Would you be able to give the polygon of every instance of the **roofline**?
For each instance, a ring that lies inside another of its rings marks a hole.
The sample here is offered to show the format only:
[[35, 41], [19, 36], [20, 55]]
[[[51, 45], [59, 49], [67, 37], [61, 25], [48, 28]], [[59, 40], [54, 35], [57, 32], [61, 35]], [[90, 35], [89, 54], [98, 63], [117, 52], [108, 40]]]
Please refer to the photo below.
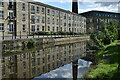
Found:
[[38, 5], [46, 7], [51, 8], [65, 12], [73, 14], [84, 17], [84, 16], [78, 14], [70, 11], [68, 10], [66, 10], [59, 8], [46, 4], [39, 2], [31, 0], [30, 2], [28, 0], [28, 3], [30, 3]]
[[102, 11], [92, 10], [87, 12], [81, 13], [79, 13], [79, 15], [88, 13], [93, 12], [98, 12], [107, 13], [116, 14], [120, 14], [120, 13], [114, 12]]

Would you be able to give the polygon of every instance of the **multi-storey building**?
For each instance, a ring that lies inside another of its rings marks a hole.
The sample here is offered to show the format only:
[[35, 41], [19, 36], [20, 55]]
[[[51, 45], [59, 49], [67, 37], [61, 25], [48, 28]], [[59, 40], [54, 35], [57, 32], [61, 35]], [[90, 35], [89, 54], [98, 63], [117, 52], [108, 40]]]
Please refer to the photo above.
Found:
[[11, 35], [21, 35], [19, 34], [26, 35], [32, 33], [30, 32], [47, 31], [55, 31], [53, 32], [61, 31], [65, 31], [70, 32], [68, 31], [75, 32], [80, 32], [85, 33], [86, 31], [86, 18], [82, 16], [72, 12], [55, 7], [38, 2], [32, 1], [33, 2], [29, 2], [24, 0], [5, 0], [0, 0], [0, 34], [1, 36], [4, 31], [4, 35], [8, 36]]
[[103, 11], [91, 11], [83, 13], [79, 14], [85, 16], [87, 20], [86, 21], [87, 26], [86, 24], [87, 29], [86, 29], [88, 33], [94, 33], [98, 31], [98, 30], [102, 30], [102, 27], [100, 22], [105, 21], [103, 22], [107, 21], [105, 22], [110, 22], [110, 20], [113, 20], [117, 22], [118, 23], [120, 23], [120, 13], [107, 12]]

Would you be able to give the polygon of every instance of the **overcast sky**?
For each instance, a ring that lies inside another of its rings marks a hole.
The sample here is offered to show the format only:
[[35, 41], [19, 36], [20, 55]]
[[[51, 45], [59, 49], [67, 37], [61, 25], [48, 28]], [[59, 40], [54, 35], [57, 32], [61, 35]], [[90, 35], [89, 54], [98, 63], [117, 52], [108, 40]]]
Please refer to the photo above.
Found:
[[[93, 10], [105, 11], [114, 12], [118, 12], [118, 3], [120, 0], [78, 0], [79, 4], [79, 13], [81, 13]], [[67, 10], [71, 11], [72, 10], [71, 6], [72, 7], [71, 1], [73, 0], [34, 0], [37, 1], [47, 4], [57, 7]]]

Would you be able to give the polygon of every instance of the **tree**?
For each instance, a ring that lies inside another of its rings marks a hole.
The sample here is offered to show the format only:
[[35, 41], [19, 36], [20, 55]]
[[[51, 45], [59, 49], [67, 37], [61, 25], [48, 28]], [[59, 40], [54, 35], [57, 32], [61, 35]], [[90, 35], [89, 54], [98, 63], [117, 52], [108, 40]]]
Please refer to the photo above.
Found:
[[118, 30], [117, 26], [118, 28], [118, 23], [116, 21], [112, 20], [111, 19], [109, 23], [107, 22], [100, 22], [102, 26], [102, 30], [101, 30], [94, 34], [93, 33], [91, 37], [96, 43], [96, 45], [97, 43], [99, 47], [103, 47], [104, 45], [112, 43], [113, 41], [118, 39]]

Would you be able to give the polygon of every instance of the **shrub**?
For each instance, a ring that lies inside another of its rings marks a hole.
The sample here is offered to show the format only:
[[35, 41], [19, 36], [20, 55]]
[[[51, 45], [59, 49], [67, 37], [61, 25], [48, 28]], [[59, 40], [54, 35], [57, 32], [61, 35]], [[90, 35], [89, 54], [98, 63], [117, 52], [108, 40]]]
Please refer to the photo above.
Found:
[[27, 46], [33, 46], [36, 41], [35, 39], [31, 39], [27, 41]]
[[33, 33], [29, 34], [32, 36], [33, 35], [74, 35], [72, 34], [77, 35], [82, 35], [84, 33], [78, 32], [79, 33], [75, 32], [66, 32], [60, 31], [56, 32], [50, 31], [40, 31], [38, 32]]

